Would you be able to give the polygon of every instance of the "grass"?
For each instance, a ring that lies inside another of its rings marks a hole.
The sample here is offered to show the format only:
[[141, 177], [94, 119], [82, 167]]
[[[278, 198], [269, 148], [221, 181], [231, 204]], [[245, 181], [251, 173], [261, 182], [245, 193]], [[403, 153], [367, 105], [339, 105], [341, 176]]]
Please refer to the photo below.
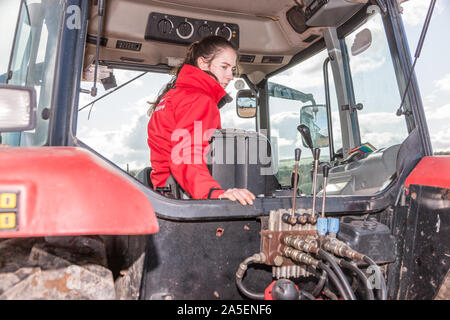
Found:
[[[301, 189], [303, 193], [310, 194], [312, 191], [312, 182], [310, 170], [311, 170], [313, 158], [311, 157], [309, 158], [301, 159], [299, 162], [299, 178], [298, 187]], [[278, 172], [277, 176], [281, 185], [291, 185], [291, 176], [295, 169], [295, 159], [285, 159], [279, 161]]]

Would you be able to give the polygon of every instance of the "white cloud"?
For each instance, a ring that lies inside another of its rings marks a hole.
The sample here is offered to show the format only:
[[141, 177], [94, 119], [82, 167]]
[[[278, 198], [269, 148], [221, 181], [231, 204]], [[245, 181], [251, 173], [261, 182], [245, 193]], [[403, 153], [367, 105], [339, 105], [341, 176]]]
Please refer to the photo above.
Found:
[[236, 112], [236, 108], [234, 100], [231, 103], [225, 106], [221, 110], [221, 127], [225, 129], [228, 128], [237, 128], [245, 130], [250, 130], [255, 131], [255, 118], [241, 118], [237, 116]]
[[279, 126], [286, 121], [293, 121], [294, 124], [298, 122], [299, 122], [300, 116], [298, 112], [280, 112], [276, 114], [274, 114], [271, 118], [271, 124], [274, 126]]
[[446, 120], [450, 120], [450, 103], [445, 105], [438, 108], [433, 107], [429, 107], [425, 108], [425, 111], [427, 120], [441, 120], [439, 121]]
[[436, 88], [439, 90], [445, 91], [449, 91], [450, 93], [450, 74], [446, 74], [442, 79], [435, 81]]
[[428, 128], [430, 129], [430, 133], [433, 149], [434, 152], [441, 151], [450, 151], [450, 146], [448, 142], [450, 134], [450, 128], [441, 128], [437, 130], [435, 129], [437, 128], [431, 127], [433, 128]]
[[327, 56], [326, 50], [323, 52], [309, 59], [307, 63], [302, 63], [280, 74], [273, 77], [270, 81], [290, 87], [305, 92], [305, 89], [318, 88], [323, 87], [323, 75], [322, 66], [324, 61]]
[[287, 75], [283, 74], [276, 76], [271, 79], [271, 82], [273, 82], [293, 88], [303, 92], [307, 89], [313, 88], [322, 87], [324, 82], [322, 72], [310, 72], [312, 73], [303, 72], [299, 70], [299, 71]]
[[295, 140], [291, 140], [280, 137], [278, 139], [278, 145], [279, 147], [286, 146], [292, 146], [294, 145], [296, 141]]
[[394, 112], [373, 112], [365, 114], [363, 112], [358, 115], [361, 134], [362, 143], [369, 142], [378, 149], [382, 147], [386, 147], [402, 143], [408, 134], [405, 122], [403, 117], [397, 117]]
[[352, 69], [352, 73], [354, 74], [366, 72], [370, 72], [375, 70], [382, 66], [386, 61], [386, 57], [380, 57], [377, 61], [375, 58], [367, 56], [361, 55], [363, 56], [359, 56], [353, 57]]
[[450, 104], [448, 104], [438, 107], [434, 103], [429, 103], [429, 105], [424, 107], [425, 116], [427, 123], [428, 128], [433, 149], [434, 152], [441, 151], [450, 151], [449, 137], [450, 135], [450, 129], [449, 125], [450, 121]]
[[134, 150], [145, 150], [149, 148], [147, 142], [147, 126], [150, 119], [145, 115], [141, 115], [134, 123], [128, 131], [124, 135], [122, 143], [130, 148]]
[[152, 94], [141, 98], [138, 100], [128, 104], [126, 108], [127, 112], [134, 112], [137, 114], [146, 114], [149, 108], [150, 108], [150, 104], [147, 102], [153, 102], [156, 98], [156, 94]]
[[[429, 0], [410, 0], [405, 2], [401, 5], [403, 9], [402, 19], [406, 25], [413, 26], [421, 26], [425, 22], [425, 18], [431, 1]], [[444, 13], [445, 5], [446, 1], [437, 1], [432, 15], [438, 15]]]
[[[82, 141], [107, 158], [115, 163], [120, 167], [125, 170], [128, 164], [130, 169], [141, 169], [150, 165], [149, 149], [146, 143], [146, 129], [142, 130], [142, 121], [138, 121], [130, 126], [123, 126], [114, 130], [101, 130], [94, 128], [81, 127], [78, 132], [78, 136]], [[141, 139], [136, 139], [137, 136]]]
[[436, 100], [437, 97], [435, 93], [431, 93], [427, 95], [424, 98], [424, 103], [427, 104], [433, 104]]

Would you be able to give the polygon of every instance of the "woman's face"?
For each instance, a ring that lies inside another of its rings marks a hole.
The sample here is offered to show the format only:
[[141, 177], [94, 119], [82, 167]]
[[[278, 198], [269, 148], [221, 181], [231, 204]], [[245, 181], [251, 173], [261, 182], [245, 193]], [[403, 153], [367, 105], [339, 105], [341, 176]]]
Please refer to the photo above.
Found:
[[200, 69], [210, 72], [215, 75], [220, 85], [225, 89], [230, 81], [233, 79], [233, 74], [235, 70], [236, 66], [237, 55], [233, 49], [229, 48], [225, 48], [218, 52], [214, 58], [209, 64], [203, 58], [199, 58], [198, 64]]

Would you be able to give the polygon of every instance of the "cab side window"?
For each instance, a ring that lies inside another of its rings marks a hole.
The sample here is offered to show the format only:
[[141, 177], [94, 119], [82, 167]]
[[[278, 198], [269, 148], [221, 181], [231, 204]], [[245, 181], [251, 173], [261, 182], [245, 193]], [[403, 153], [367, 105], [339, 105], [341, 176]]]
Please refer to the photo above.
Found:
[[[349, 56], [349, 61], [356, 104], [362, 104], [362, 110], [358, 110], [358, 119], [361, 138], [361, 144], [369, 143], [377, 149], [388, 147], [395, 144], [399, 144], [408, 136], [408, 132], [404, 118], [396, 116], [396, 111], [401, 102], [401, 96], [397, 82], [393, 63], [380, 14], [376, 12], [365, 25], [357, 29], [345, 38], [345, 42]], [[369, 47], [363, 52], [356, 54], [351, 50], [356, 35], [363, 30], [370, 30], [372, 41]]]
[[[312, 167], [313, 157], [310, 149], [304, 145], [302, 138], [297, 128], [300, 123], [300, 115], [302, 108], [314, 105], [321, 105], [324, 110], [325, 100], [325, 88], [323, 74], [323, 64], [328, 55], [325, 49], [318, 54], [283, 72], [269, 79], [269, 104], [270, 126], [270, 137], [272, 144], [274, 163], [278, 164], [277, 171], [277, 178], [282, 186], [291, 185], [291, 174], [294, 167], [294, 148], [301, 148], [299, 187], [303, 193], [310, 194], [312, 190], [312, 181], [310, 171]], [[332, 120], [335, 143], [335, 150], [340, 148], [341, 142], [340, 126], [337, 112], [334, 112]], [[337, 111], [337, 103], [332, 75], [329, 70], [331, 109]], [[329, 148], [322, 146], [320, 160], [325, 161], [330, 161]], [[271, 83], [281, 85], [271, 89]], [[328, 142], [323, 145], [328, 146]]]
[[[150, 166], [150, 152], [147, 142], [147, 125], [149, 121], [148, 111], [150, 107], [149, 103], [154, 101], [160, 91], [171, 79], [170, 74], [165, 74], [148, 72], [143, 75], [144, 71], [137, 71], [118, 69], [109, 69], [104, 66], [100, 66], [101, 74], [110, 74], [109, 85], [104, 86], [100, 81], [97, 85], [98, 91], [97, 97], [93, 97], [85, 93], [80, 93], [77, 127], [77, 138], [125, 171], [133, 175], [145, 168]], [[93, 85], [92, 78], [93, 72], [85, 71], [81, 84], [81, 88], [89, 92]], [[110, 92], [112, 93], [90, 105], [90, 103]], [[137, 78], [119, 89], [117, 87], [135, 78]]]

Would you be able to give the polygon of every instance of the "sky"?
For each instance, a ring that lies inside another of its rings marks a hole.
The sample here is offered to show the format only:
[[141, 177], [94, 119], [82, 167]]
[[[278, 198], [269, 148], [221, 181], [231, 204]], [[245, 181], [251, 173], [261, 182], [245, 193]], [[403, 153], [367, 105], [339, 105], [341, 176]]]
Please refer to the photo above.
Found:
[[[146, 135], [148, 101], [152, 101], [162, 86], [171, 78], [167, 75], [156, 74], [147, 74], [123, 89], [119, 95], [115, 93], [95, 104], [92, 109], [88, 108], [79, 113], [78, 135], [81, 139], [124, 168], [127, 163], [131, 169], [142, 167], [149, 159]], [[434, 12], [421, 54], [416, 66], [416, 75], [420, 89], [434, 152], [441, 151], [450, 151], [450, 101], [450, 61], [447, 56], [450, 49], [450, 43], [447, 39], [450, 28], [450, 2], [443, 0], [437, 0], [437, 4]], [[426, 0], [410, 0], [402, 4], [403, 10], [402, 16], [412, 57], [413, 57], [430, 1]], [[2, 41], [0, 45], [0, 75], [6, 71], [18, 8], [19, 0], [0, 0], [0, 30], [2, 30]], [[254, 128], [254, 119], [241, 119], [236, 116], [234, 102], [222, 109], [222, 127]], [[290, 84], [297, 83], [307, 83], [309, 91], [320, 97], [319, 89], [322, 79], [309, 77], [303, 81], [300, 73], [288, 72], [277, 78], [280, 83]], [[360, 121], [370, 121], [386, 129], [385, 137], [386, 143], [394, 142], [396, 123], [385, 124], [383, 113], [379, 112], [375, 118], [371, 116], [364, 119], [363, 114]], [[280, 130], [286, 130], [286, 120], [298, 121], [298, 106], [297, 108], [294, 116], [287, 108], [284, 113], [277, 114], [273, 121], [278, 121]], [[139, 73], [138, 72], [114, 70], [119, 85]], [[290, 139], [280, 139], [278, 143], [281, 149], [285, 145], [285, 152], [291, 152], [292, 146]], [[84, 94], [80, 95], [80, 107], [93, 99], [89, 95]], [[364, 132], [371, 141], [381, 141], [380, 136], [370, 132]], [[376, 62], [364, 61], [359, 65], [377, 67]], [[338, 127], [338, 117], [333, 117], [333, 128]], [[226, 89], [232, 94], [236, 92], [232, 84]], [[90, 89], [91, 83], [83, 83], [83, 88]], [[99, 96], [105, 92], [99, 85]], [[386, 133], [391, 132], [390, 137]]]
[[[442, 151], [450, 151], [450, 61], [447, 54], [450, 50], [450, 43], [448, 40], [448, 33], [450, 30], [450, 2], [445, 0], [437, 0], [435, 9], [430, 23], [425, 42], [416, 65], [415, 72], [419, 85], [420, 89], [433, 148], [433, 152]], [[414, 56], [417, 45], [430, 1], [415, 0], [411, 0], [403, 4], [404, 10], [403, 19], [410, 47], [411, 55]]]

